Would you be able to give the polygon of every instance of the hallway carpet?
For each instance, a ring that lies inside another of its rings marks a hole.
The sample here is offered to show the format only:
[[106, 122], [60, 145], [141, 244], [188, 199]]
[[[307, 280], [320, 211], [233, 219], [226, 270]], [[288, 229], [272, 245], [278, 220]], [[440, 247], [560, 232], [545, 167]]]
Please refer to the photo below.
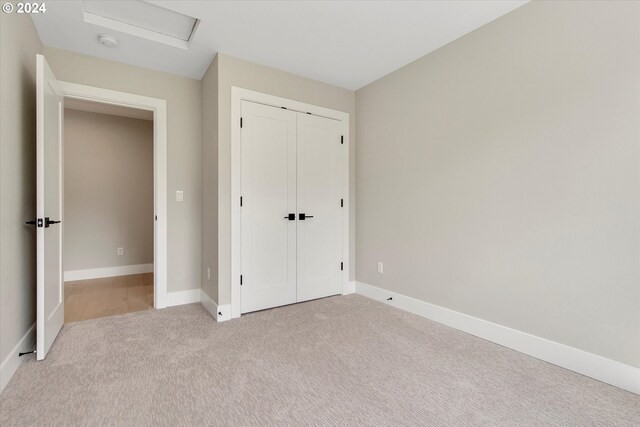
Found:
[[444, 326], [357, 295], [319, 300], [246, 315], [240, 319], [217, 324], [199, 304], [126, 314], [65, 325], [46, 360], [38, 363], [29, 355], [0, 397], [0, 425], [6, 427], [20, 425], [75, 426], [117, 425], [138, 426], [221, 425], [254, 426], [352, 425], [493, 426], [533, 425], [542, 426], [640, 426], [640, 396], [616, 388]]

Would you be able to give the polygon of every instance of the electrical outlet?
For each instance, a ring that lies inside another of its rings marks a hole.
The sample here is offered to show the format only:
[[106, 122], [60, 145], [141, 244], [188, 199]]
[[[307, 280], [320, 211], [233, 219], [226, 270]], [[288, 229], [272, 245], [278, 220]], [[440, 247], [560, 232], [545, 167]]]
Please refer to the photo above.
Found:
[[118, 247], [120, 248], [117, 248], [117, 255], [119, 256], [123, 256], [123, 252], [124, 252], [122, 247]]
[[211, 274], [210, 268], [207, 268], [207, 279], [210, 280], [211, 278], [210, 272]]
[[379, 261], [377, 264], [377, 272], [379, 273], [383, 273], [384, 271], [383, 264], [384, 263]]
[[182, 202], [184, 199], [184, 195], [183, 191], [179, 190], [177, 191], [176, 192], [176, 201], [178, 202]]

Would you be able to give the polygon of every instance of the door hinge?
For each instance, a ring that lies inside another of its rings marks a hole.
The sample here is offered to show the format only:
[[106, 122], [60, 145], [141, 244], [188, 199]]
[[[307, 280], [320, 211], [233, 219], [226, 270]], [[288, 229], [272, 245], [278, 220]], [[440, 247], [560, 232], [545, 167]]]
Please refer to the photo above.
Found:
[[340, 266], [340, 270], [343, 271], [343, 262], [341, 262]]
[[244, 276], [240, 275], [240, 285], [243, 285], [243, 277]]
[[240, 205], [242, 208], [243, 204], [243, 198], [241, 195], [240, 200]]
[[345, 200], [341, 199], [341, 207], [344, 207], [344, 201]]
[[240, 121], [240, 128], [244, 127], [243, 126], [243, 119], [241, 116]]
[[342, 134], [341, 139], [341, 144], [344, 144], [344, 137]]

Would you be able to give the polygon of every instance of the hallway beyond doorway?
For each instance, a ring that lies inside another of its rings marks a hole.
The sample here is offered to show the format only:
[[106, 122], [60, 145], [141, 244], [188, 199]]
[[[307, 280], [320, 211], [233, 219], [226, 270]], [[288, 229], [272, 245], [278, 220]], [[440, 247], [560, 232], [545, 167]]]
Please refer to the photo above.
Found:
[[145, 273], [143, 274], [65, 282], [65, 323], [73, 322], [151, 309], [153, 308], [153, 273]]

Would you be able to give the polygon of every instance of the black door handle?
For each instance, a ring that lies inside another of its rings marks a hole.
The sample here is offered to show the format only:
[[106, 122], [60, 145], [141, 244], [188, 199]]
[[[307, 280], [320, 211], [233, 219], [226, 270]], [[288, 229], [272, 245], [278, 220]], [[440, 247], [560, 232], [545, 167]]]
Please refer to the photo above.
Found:
[[61, 223], [61, 221], [52, 220], [51, 221], [49, 217], [45, 217], [44, 226], [46, 228], [47, 228], [51, 225]]
[[284, 219], [289, 219], [287, 220], [291, 221], [295, 220], [295, 214], [293, 213], [289, 213], [288, 216], [285, 216]]
[[299, 220], [305, 220], [307, 218], [313, 218], [313, 215], [307, 215], [304, 213], [299, 213]]
[[43, 227], [43, 222], [42, 218], [40, 218], [30, 221], [26, 221], [26, 224], [29, 225], [33, 225], [37, 227]]

